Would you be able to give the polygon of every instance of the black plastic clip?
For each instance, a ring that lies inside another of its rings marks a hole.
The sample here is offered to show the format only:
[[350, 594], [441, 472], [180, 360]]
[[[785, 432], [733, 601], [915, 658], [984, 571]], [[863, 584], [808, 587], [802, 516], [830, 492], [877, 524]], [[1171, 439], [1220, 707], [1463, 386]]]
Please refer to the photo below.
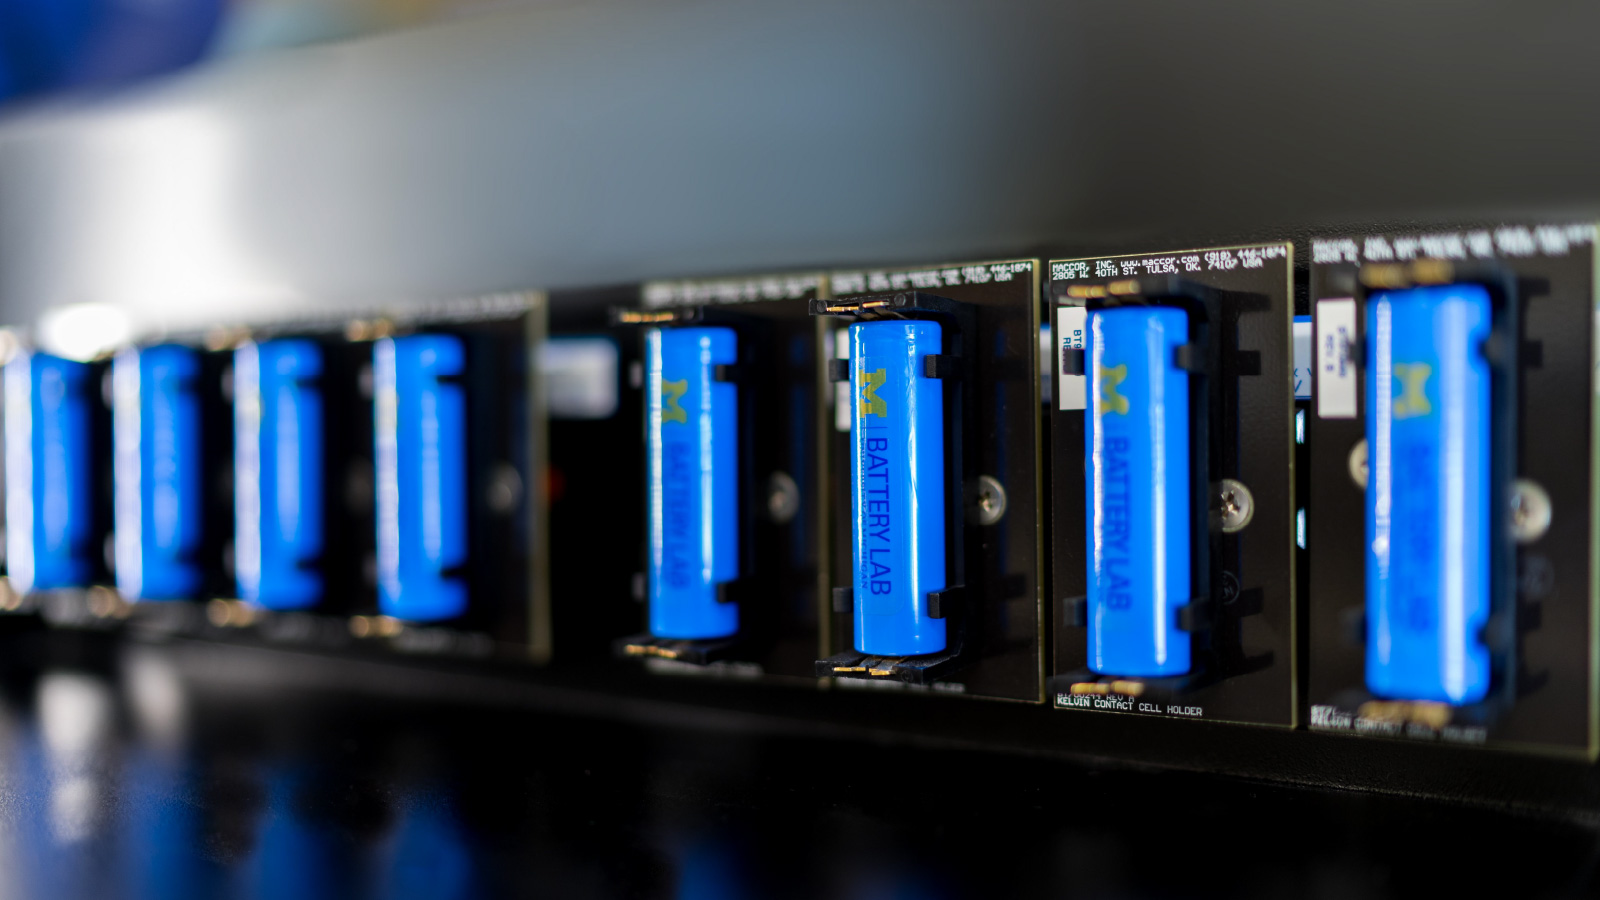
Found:
[[1180, 370], [1192, 373], [1204, 373], [1206, 369], [1206, 357], [1205, 348], [1198, 343], [1190, 342], [1175, 347], [1173, 353], [1173, 365]]
[[1084, 375], [1086, 354], [1083, 348], [1066, 347], [1061, 349], [1061, 374], [1066, 375]]
[[853, 587], [833, 587], [832, 592], [832, 611], [837, 614], [848, 614], [853, 613]]
[[1505, 335], [1499, 332], [1492, 332], [1480, 345], [1480, 352], [1490, 365], [1499, 368], [1510, 365], [1513, 361]]
[[1478, 636], [1480, 641], [1494, 653], [1503, 653], [1510, 649], [1516, 638], [1516, 624], [1514, 615], [1507, 611], [1501, 611], [1491, 615], [1482, 627]]
[[961, 358], [947, 354], [930, 354], [923, 357], [924, 377], [932, 379], [953, 379], [961, 377]]
[[1265, 593], [1260, 587], [1241, 589], [1234, 598], [1223, 601], [1229, 608], [1234, 616], [1240, 617], [1261, 614], [1265, 606]]
[[849, 360], [845, 359], [827, 359], [826, 373], [828, 380], [833, 383], [847, 382], [849, 378]]
[[1178, 608], [1175, 612], [1176, 627], [1180, 631], [1190, 633], [1207, 630], [1210, 626], [1212, 621], [1212, 606], [1209, 598], [1193, 598], [1188, 604]]
[[1366, 362], [1366, 346], [1365, 341], [1359, 341], [1352, 338], [1344, 341], [1342, 357], [1345, 362], [1358, 369], [1364, 369]]
[[1367, 621], [1364, 607], [1348, 607], [1340, 612], [1340, 625], [1346, 643], [1353, 646], [1362, 646], [1366, 644]]
[[927, 595], [927, 610], [930, 618], [939, 619], [946, 618], [960, 603], [964, 594], [964, 586], [955, 586], [936, 591], [930, 591]]
[[1088, 626], [1087, 601], [1087, 596], [1075, 596], [1067, 598], [1062, 602], [1063, 618], [1065, 624], [1070, 627], [1082, 628]]

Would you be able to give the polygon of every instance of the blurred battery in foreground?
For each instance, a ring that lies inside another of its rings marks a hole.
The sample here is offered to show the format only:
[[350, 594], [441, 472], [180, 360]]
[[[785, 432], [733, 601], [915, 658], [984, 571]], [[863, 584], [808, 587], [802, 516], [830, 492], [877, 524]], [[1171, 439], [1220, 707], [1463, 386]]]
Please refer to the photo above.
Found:
[[1366, 496], [1367, 686], [1377, 696], [1465, 704], [1483, 699], [1489, 687], [1490, 655], [1479, 637], [1490, 611], [1491, 395], [1489, 366], [1480, 349], [1491, 330], [1491, 303], [1486, 289], [1472, 284], [1373, 293], [1366, 302], [1366, 433], [1369, 469]]

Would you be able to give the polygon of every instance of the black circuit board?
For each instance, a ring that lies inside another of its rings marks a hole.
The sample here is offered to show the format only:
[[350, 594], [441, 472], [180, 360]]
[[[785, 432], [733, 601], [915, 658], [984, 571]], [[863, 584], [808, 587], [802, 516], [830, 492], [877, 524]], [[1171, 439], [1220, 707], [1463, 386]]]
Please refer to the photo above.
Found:
[[[1285, 242], [1173, 252], [1054, 261], [1050, 263], [1054, 397], [1050, 410], [1051, 531], [1053, 652], [1050, 691], [1054, 707], [1148, 716], [1295, 726], [1297, 604], [1295, 593], [1294, 401], [1291, 331], [1293, 312], [1293, 247]], [[1205, 672], [1181, 685], [1146, 684], [1101, 692], [1072, 688], [1096, 680], [1088, 669], [1086, 628], [1070, 623], [1065, 604], [1086, 591], [1084, 404], [1085, 376], [1063, 374], [1062, 350], [1084, 348], [1084, 301], [1065, 298], [1068, 286], [1100, 286], [1147, 276], [1175, 277], [1223, 292], [1224, 326], [1233, 332], [1229, 344], [1255, 361], [1255, 373], [1225, 378], [1223, 409], [1212, 409], [1212, 428], [1221, 427], [1222, 458], [1212, 463], [1213, 475], [1237, 479], [1251, 490], [1254, 511], [1246, 528], [1222, 537], [1211, 591], [1213, 623], [1208, 641], [1216, 649]]]
[[[543, 468], [544, 435], [530, 347], [543, 338], [544, 304], [541, 294], [504, 294], [368, 312], [358, 319], [301, 317], [168, 336], [202, 350], [202, 428], [206, 449], [206, 590], [193, 600], [102, 604], [101, 589], [92, 589], [75, 602], [89, 610], [79, 619], [122, 618], [141, 631], [327, 650], [546, 661], [551, 653], [551, 614], [545, 564], [545, 498], [537, 473]], [[373, 454], [372, 340], [420, 331], [454, 333], [467, 344], [468, 512], [469, 563], [462, 571], [471, 599], [466, 615], [441, 623], [404, 623], [379, 614], [376, 589]], [[324, 348], [325, 370], [321, 380], [325, 423], [326, 595], [312, 610], [270, 612], [235, 598], [228, 542], [233, 530], [231, 365], [233, 349], [243, 341], [295, 336], [315, 341]]]
[[[1038, 299], [1040, 264], [1034, 260], [1012, 260], [919, 268], [843, 271], [831, 276], [831, 295], [840, 298], [919, 292], [968, 304], [976, 311], [976, 362], [962, 376], [973, 380], [973, 408], [967, 414], [964, 468], [992, 477], [1003, 487], [1006, 499], [1005, 514], [993, 525], [965, 527], [966, 589], [973, 594], [983, 637], [973, 662], [927, 686], [844, 678], [834, 680], [839, 689], [874, 688], [921, 690], [1032, 702], [1041, 700], [1043, 636], [1040, 590], [1042, 583], [1041, 429], [1038, 348]], [[847, 387], [827, 384], [834, 420], [827, 429], [833, 443], [828, 458], [830, 586], [851, 586], [849, 434]], [[831, 653], [849, 650], [854, 640], [851, 614], [830, 611], [826, 645]], [[847, 320], [823, 318], [830, 350], [842, 343]], [[965, 485], [964, 498], [951, 500], [964, 506], [973, 486]]]
[[[658, 646], [675, 657], [646, 655], [642, 661], [650, 671], [671, 675], [746, 678], [772, 677], [815, 682], [815, 661], [822, 653], [820, 621], [827, 606], [823, 580], [822, 516], [826, 495], [819, 488], [829, 444], [818, 438], [824, 414], [818, 376], [823, 358], [817, 321], [808, 313], [811, 300], [826, 298], [826, 276], [802, 273], [727, 279], [652, 282], [642, 286], [640, 308], [645, 310], [698, 309], [710, 320], [735, 327], [740, 340], [741, 460], [740, 485], [742, 576], [735, 584], [740, 604], [740, 633], [736, 639], [718, 643], [704, 659], [682, 658], [674, 641], [634, 644], [634, 653]], [[640, 492], [632, 504], [644, 517], [644, 445], [635, 437], [628, 445]], [[621, 337], [633, 355], [642, 355], [642, 329]], [[642, 631], [647, 616], [641, 602], [631, 632]], [[645, 549], [641, 543], [636, 584], [643, 586]], [[643, 403], [633, 433], [641, 434]]]
[[[1592, 758], [1595, 748], [1594, 470], [1594, 225], [1499, 225], [1428, 232], [1345, 235], [1312, 241], [1311, 305], [1316, 327], [1314, 398], [1306, 417], [1311, 482], [1306, 540], [1309, 565], [1309, 630], [1308, 727], [1335, 733], [1502, 747]], [[1364, 491], [1351, 474], [1351, 453], [1364, 438], [1359, 369], [1341, 371], [1321, 346], [1334, 336], [1338, 305], [1352, 298], [1350, 274], [1361, 265], [1405, 263], [1416, 260], [1442, 260], [1458, 266], [1495, 266], [1521, 279], [1543, 280], [1545, 287], [1523, 298], [1522, 341], [1537, 348], [1538, 362], [1520, 367], [1519, 476], [1539, 483], [1553, 500], [1551, 528], [1540, 539], [1517, 548], [1515, 684], [1493, 702], [1453, 710], [1448, 722], [1378, 714], [1365, 690], [1360, 621], [1365, 596]]]

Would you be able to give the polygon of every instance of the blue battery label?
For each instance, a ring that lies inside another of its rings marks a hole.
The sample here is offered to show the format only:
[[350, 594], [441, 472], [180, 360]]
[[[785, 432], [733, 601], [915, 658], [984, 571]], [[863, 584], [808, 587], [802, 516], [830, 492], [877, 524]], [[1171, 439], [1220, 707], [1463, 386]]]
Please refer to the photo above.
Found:
[[202, 586], [204, 572], [199, 557], [203, 534], [202, 459], [199, 386], [200, 358], [196, 350], [175, 344], [119, 352], [113, 363], [114, 507], [116, 582], [124, 596], [146, 600], [193, 599]]
[[1377, 293], [1367, 299], [1366, 428], [1369, 473], [1366, 496], [1367, 686], [1377, 696], [1465, 704], [1483, 699], [1489, 687], [1490, 653], [1479, 638], [1490, 612], [1491, 373], [1480, 347], [1492, 328], [1491, 302], [1486, 289], [1472, 284]]
[[308, 609], [322, 599], [325, 583], [318, 567], [323, 548], [323, 398], [317, 382], [322, 373], [322, 350], [310, 340], [285, 339], [245, 344], [234, 353], [235, 501], [235, 574], [240, 597], [272, 610]]
[[737, 363], [736, 333], [725, 326], [650, 330], [646, 336], [647, 372], [647, 436], [649, 511], [649, 613], [651, 634], [659, 638], [710, 639], [735, 635], [739, 625], [738, 604], [718, 601], [718, 586], [739, 578], [738, 461], [737, 385], [715, 380], [715, 367]]
[[93, 574], [95, 557], [90, 442], [92, 371], [88, 365], [43, 354], [21, 353], [5, 366], [4, 440], [7, 475], [6, 514], [6, 542], [8, 573], [11, 585], [17, 592], [85, 586]]
[[941, 353], [941, 327], [936, 321], [886, 320], [852, 324], [849, 328], [851, 411], [852, 533], [855, 649], [863, 653], [886, 656], [920, 655], [942, 651], [946, 646], [946, 622], [928, 615], [928, 593], [947, 588], [943, 383], [925, 376], [924, 357]]
[[467, 564], [467, 525], [466, 396], [460, 380], [466, 369], [465, 343], [457, 336], [429, 334], [382, 339], [374, 343], [375, 431], [379, 605], [383, 614], [410, 621], [439, 621], [463, 615], [468, 603], [467, 583], [457, 570]]
[[1177, 626], [1176, 611], [1191, 601], [1193, 505], [1190, 474], [1190, 414], [1188, 374], [1174, 365], [1174, 351], [1188, 340], [1188, 314], [1176, 308], [1124, 307], [1092, 311], [1088, 318], [1088, 408], [1085, 420], [1087, 547], [1088, 660], [1094, 672], [1126, 676], [1159, 677], [1187, 674], [1191, 666], [1190, 639]]

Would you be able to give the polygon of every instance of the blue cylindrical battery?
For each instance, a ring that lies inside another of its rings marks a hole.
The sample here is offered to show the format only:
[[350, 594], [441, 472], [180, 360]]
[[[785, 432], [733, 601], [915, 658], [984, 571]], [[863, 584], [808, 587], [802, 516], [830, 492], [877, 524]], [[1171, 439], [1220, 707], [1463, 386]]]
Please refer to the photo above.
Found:
[[376, 498], [379, 602], [382, 614], [411, 621], [428, 622], [456, 618], [468, 610], [468, 586], [459, 569], [468, 563], [466, 393], [460, 380], [466, 370], [466, 346], [459, 336], [441, 334], [422, 334], [381, 339], [374, 344]]
[[1491, 372], [1480, 347], [1492, 329], [1491, 301], [1486, 289], [1476, 285], [1451, 285], [1372, 294], [1365, 306], [1367, 353], [1365, 377], [1368, 480], [1366, 495], [1367, 686], [1377, 696], [1465, 704], [1482, 700], [1490, 686], [1490, 657], [1479, 635], [1490, 613], [1491, 469]]
[[924, 320], [881, 320], [850, 325], [852, 532], [855, 649], [863, 653], [885, 656], [921, 655], [943, 651], [947, 646], [946, 620], [929, 617], [928, 593], [946, 588], [946, 488], [943, 383], [925, 375], [925, 356], [941, 354], [942, 333], [940, 323]]
[[1191, 639], [1177, 627], [1176, 611], [1191, 601], [1193, 505], [1191, 490], [1189, 375], [1174, 364], [1174, 349], [1188, 341], [1188, 315], [1181, 309], [1162, 307], [1122, 307], [1090, 311], [1088, 318], [1088, 409], [1085, 417], [1088, 659], [1091, 670], [1104, 674], [1146, 677], [1186, 675], [1191, 667]]
[[200, 556], [204, 527], [199, 352], [181, 345], [160, 345], [120, 352], [113, 360], [114, 506], [116, 581], [119, 590], [128, 597], [147, 600], [195, 599], [205, 577]]
[[93, 575], [95, 554], [90, 437], [91, 368], [85, 364], [39, 353], [21, 353], [6, 364], [4, 426], [6, 470], [6, 542], [8, 574], [12, 587], [17, 591], [85, 586]]
[[321, 349], [315, 342], [301, 339], [279, 339], [242, 345], [234, 352], [234, 400], [235, 574], [240, 597], [272, 610], [308, 609], [322, 599], [325, 582], [318, 566], [323, 550], [323, 400], [318, 382], [323, 366]]
[[649, 615], [651, 635], [659, 638], [712, 639], [733, 636], [739, 629], [739, 610], [735, 602], [719, 602], [718, 586], [739, 578], [738, 397], [736, 384], [715, 379], [716, 366], [737, 364], [737, 334], [727, 326], [652, 329], [646, 334], [647, 398], [647, 472], [649, 500]]

